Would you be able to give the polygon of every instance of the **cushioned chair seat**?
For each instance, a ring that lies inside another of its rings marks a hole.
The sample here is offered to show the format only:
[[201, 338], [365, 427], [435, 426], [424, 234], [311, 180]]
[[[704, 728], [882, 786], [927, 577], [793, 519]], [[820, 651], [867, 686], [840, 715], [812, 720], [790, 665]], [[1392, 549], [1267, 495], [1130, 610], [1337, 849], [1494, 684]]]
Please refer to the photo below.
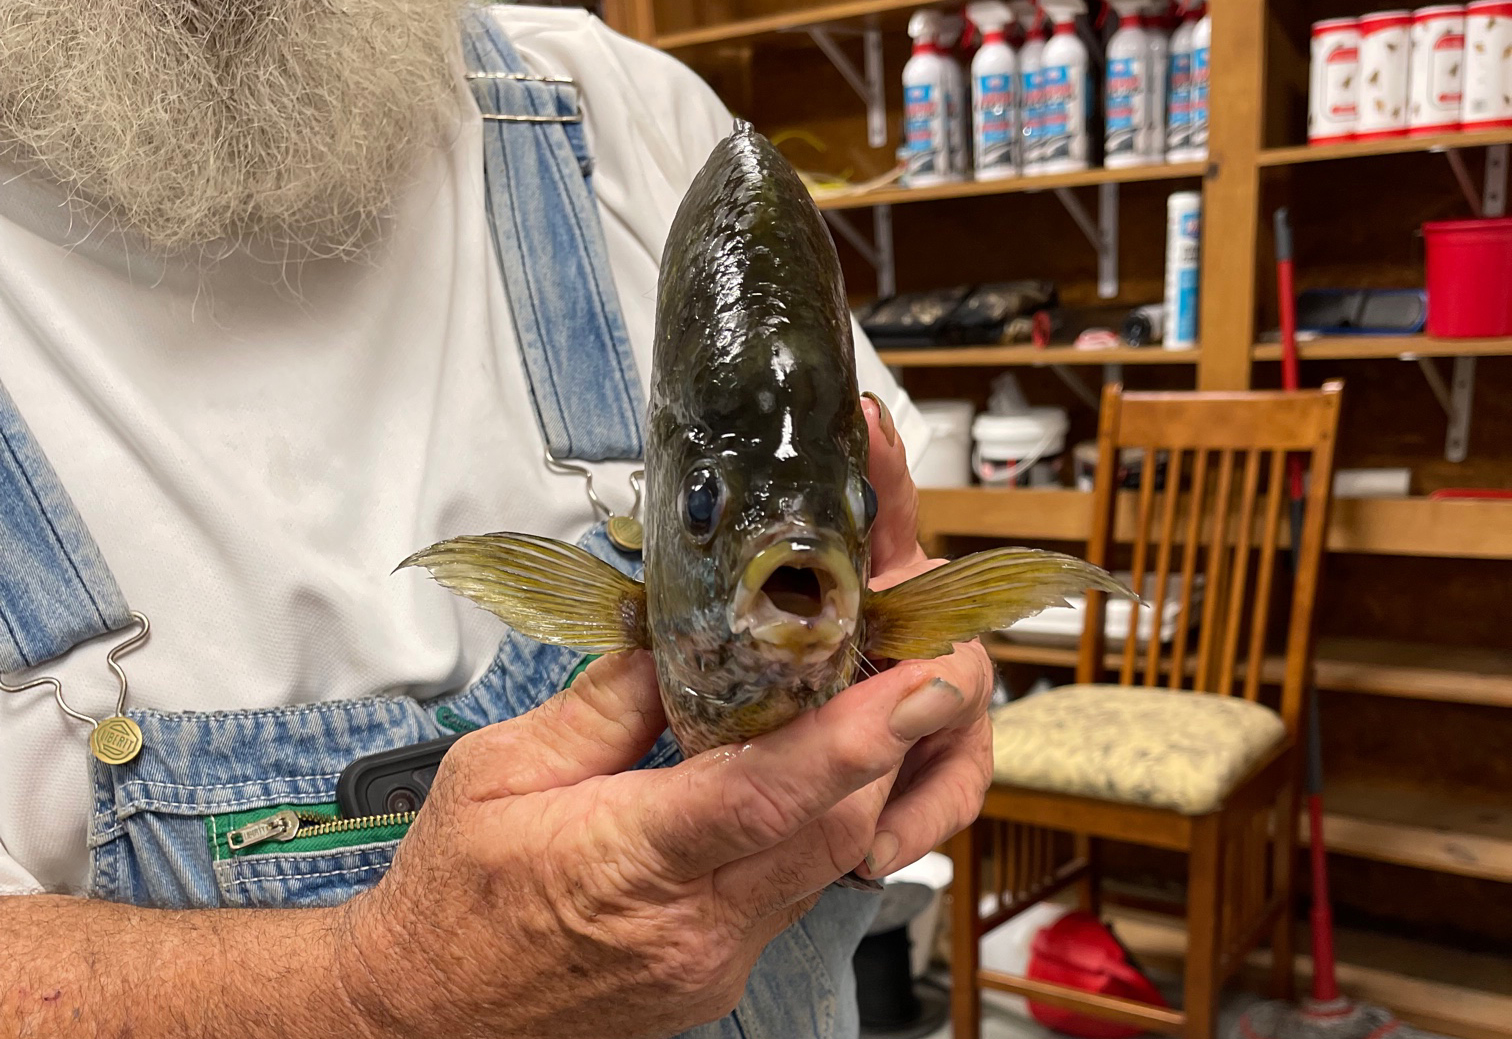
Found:
[[1167, 809], [1194, 816], [1212, 811], [1253, 766], [1285, 738], [1283, 721], [1270, 708], [1235, 697], [1106, 685], [1072, 685], [1030, 696], [997, 709], [993, 714], [995, 781], [1021, 787]]

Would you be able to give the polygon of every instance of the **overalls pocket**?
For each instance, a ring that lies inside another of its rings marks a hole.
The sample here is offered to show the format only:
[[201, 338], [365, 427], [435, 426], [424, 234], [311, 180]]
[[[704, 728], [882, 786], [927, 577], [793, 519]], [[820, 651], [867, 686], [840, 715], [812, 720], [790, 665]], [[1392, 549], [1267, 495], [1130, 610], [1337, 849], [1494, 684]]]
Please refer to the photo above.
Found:
[[[427, 705], [405, 698], [372, 698], [297, 708], [203, 714], [131, 713], [143, 732], [143, 753], [125, 767], [94, 763], [94, 811], [89, 839], [92, 850], [91, 895], [141, 905], [180, 908], [335, 905], [377, 882], [387, 868], [410, 817], [336, 823], [335, 790], [341, 770], [355, 758], [436, 738], [444, 733]], [[273, 816], [294, 826], [258, 837]]]
[[339, 819], [335, 804], [312, 806], [281, 805], [275, 808], [213, 815], [206, 820], [207, 836], [223, 905], [246, 908], [326, 906], [340, 904], [370, 886], [388, 870], [397, 847], [417, 813], [407, 812], [353, 819]]

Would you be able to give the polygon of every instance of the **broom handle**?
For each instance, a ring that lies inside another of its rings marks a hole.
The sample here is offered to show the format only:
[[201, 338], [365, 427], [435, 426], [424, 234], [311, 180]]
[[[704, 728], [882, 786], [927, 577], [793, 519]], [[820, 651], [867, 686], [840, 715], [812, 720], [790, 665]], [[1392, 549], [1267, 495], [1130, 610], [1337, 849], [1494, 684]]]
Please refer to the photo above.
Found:
[[[1325, 1004], [1338, 998], [1333, 942], [1333, 926], [1323, 825], [1321, 732], [1316, 690], [1308, 691], [1305, 785], [1310, 838], [1309, 853], [1313, 894], [1311, 916], [1313, 955], [1313, 1000]], [[1283, 207], [1275, 213], [1278, 295], [1282, 345], [1282, 388], [1293, 392], [1300, 387], [1296, 334], [1293, 246], [1288, 210]], [[1303, 471], [1300, 456], [1294, 454], [1287, 459], [1290, 489], [1291, 551], [1294, 574], [1299, 566], [1300, 537], [1304, 515]]]

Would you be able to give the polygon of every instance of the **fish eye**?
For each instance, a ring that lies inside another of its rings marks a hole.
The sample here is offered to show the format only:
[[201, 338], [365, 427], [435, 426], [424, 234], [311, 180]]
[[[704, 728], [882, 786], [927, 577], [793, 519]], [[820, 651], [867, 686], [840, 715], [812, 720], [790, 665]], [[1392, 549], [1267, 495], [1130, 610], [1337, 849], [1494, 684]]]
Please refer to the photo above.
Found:
[[853, 520], [862, 531], [869, 530], [876, 517], [878, 506], [875, 490], [864, 477], [858, 477], [852, 481], [847, 497], [847, 503]]
[[722, 489], [718, 475], [711, 467], [704, 465], [694, 469], [687, 478], [684, 489], [683, 520], [688, 532], [701, 541], [709, 536], [717, 524], [722, 511], [723, 499]]

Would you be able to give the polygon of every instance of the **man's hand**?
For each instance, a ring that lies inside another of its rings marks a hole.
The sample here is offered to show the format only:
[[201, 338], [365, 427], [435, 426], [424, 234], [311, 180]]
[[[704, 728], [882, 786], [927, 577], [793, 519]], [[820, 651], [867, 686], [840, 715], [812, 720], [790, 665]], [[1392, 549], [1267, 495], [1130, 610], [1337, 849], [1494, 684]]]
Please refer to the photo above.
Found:
[[[955, 716], [937, 731], [921, 740], [907, 755], [877, 825], [877, 833], [862, 875], [880, 877], [913, 862], [976, 818], [992, 774], [991, 730], [986, 711], [992, 693], [994, 670], [980, 642], [959, 644], [953, 655], [923, 664], [903, 664], [893, 670], [932, 666], [949, 675], [963, 695]], [[918, 494], [909, 473], [904, 446], [885, 407], [870, 393], [861, 402], [870, 428], [870, 478], [880, 506], [872, 534], [872, 588], [887, 588], [944, 563], [928, 559], [917, 539]]]
[[[769, 941], [808, 910], [823, 889], [860, 863], [874, 843], [874, 826], [892, 776], [911, 747], [958, 719], [962, 706], [957, 665], [909, 664], [851, 688], [820, 709], [742, 747], [712, 750], [667, 770], [629, 771], [665, 728], [650, 657], [638, 652], [598, 660], [566, 691], [525, 716], [467, 735], [448, 752], [428, 800], [383, 883], [347, 906], [345, 989], [378, 1036], [507, 1035], [514, 1037], [663, 1037], [728, 1013], [738, 1002], [755, 961]], [[912, 842], [921, 831], [904, 815], [897, 818]], [[905, 795], [893, 807], [913, 812]]]

